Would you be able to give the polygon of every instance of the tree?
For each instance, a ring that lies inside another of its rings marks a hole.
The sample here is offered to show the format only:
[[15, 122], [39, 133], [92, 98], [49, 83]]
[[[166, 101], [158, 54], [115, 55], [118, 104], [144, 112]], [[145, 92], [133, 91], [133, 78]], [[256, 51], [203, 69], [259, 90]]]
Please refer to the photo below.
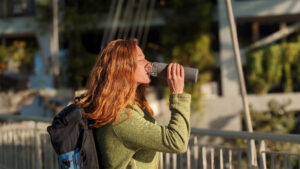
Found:
[[300, 74], [300, 35], [295, 42], [288, 42], [280, 44], [275, 44], [262, 48], [258, 48], [247, 52], [246, 57], [246, 66], [247, 72], [246, 76], [248, 84], [248, 89], [250, 92], [262, 94], [267, 93], [271, 91], [277, 91], [291, 92], [295, 90], [299, 90]]

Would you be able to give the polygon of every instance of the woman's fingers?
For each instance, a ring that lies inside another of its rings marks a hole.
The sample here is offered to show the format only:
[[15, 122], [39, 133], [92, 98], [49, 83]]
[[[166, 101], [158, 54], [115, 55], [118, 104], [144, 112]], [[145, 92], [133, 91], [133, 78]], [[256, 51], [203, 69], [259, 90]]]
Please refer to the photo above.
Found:
[[180, 77], [182, 77], [180, 78], [184, 77], [184, 69], [182, 65], [175, 63], [170, 63], [168, 67], [167, 75], [168, 79], [172, 79]]
[[171, 72], [172, 68], [172, 64], [171, 62], [168, 66], [167, 77], [169, 79], [171, 79], [172, 75], [171, 74], [172, 70]]
[[184, 80], [184, 68], [181, 64], [180, 66], [180, 78], [181, 76]]
[[172, 79], [175, 79], [177, 77], [176, 74], [176, 63], [173, 63], [172, 66]]
[[184, 84], [184, 68], [180, 64], [174, 63], [170, 63], [168, 67], [167, 78], [168, 76], [168, 85], [171, 92], [171, 93], [176, 94], [181, 93], [183, 92]]
[[176, 63], [176, 77], [180, 77], [180, 65]]

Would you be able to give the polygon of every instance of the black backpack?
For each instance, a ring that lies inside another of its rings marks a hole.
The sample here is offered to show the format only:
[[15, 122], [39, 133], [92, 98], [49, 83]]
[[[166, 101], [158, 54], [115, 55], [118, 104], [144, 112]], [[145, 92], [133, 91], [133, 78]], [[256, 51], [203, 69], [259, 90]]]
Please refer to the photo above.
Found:
[[78, 105], [72, 104], [63, 109], [59, 114], [55, 116], [51, 126], [47, 128], [48, 133], [50, 134], [52, 146], [58, 155], [59, 163], [61, 169], [99, 169], [98, 159], [96, 147], [92, 130], [88, 126], [88, 120], [83, 117], [82, 115], [84, 111]]

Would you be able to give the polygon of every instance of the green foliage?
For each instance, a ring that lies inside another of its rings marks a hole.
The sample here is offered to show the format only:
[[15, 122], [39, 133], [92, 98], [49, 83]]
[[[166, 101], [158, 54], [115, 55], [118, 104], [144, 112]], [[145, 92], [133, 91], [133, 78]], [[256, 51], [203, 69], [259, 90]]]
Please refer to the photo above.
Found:
[[279, 133], [291, 133], [291, 132], [295, 126], [295, 120], [294, 122], [295, 112], [288, 112], [284, 109], [292, 102], [290, 100], [282, 104], [281, 104], [277, 101], [273, 99], [271, 100], [270, 100], [268, 104], [269, 110], [266, 112], [258, 112], [251, 108], [251, 115], [253, 123], [253, 130], [257, 132]]
[[211, 70], [214, 66], [214, 59], [211, 54], [210, 47], [211, 38], [210, 33], [211, 16], [212, 6], [212, 2], [208, 0], [189, 0], [185, 1], [179, 0], [172, 0], [167, 2], [167, 6], [170, 8], [170, 12], [163, 13], [166, 21], [167, 22], [162, 34], [163, 53], [166, 58], [167, 62], [177, 62], [185, 66], [195, 67], [199, 69], [199, 75], [197, 84], [187, 84], [186, 89], [189, 92], [193, 94], [193, 99], [192, 108], [196, 110], [200, 110], [201, 108], [199, 101], [201, 98], [200, 86], [211, 79]]
[[36, 3], [37, 13], [37, 18], [36, 16], [37, 22], [42, 24], [46, 23], [48, 24], [52, 19], [52, 7], [51, 0], [43, 0]]
[[[283, 103], [279, 103], [277, 100], [273, 99], [269, 101], [268, 106], [268, 110], [264, 112], [257, 111], [251, 107], [250, 106], [250, 110], [252, 121], [253, 127], [253, 131], [258, 132], [270, 133], [274, 133], [287, 134], [294, 133], [297, 128], [298, 124], [297, 117], [299, 114], [299, 112], [291, 111], [287, 111], [286, 109], [287, 105], [288, 107], [291, 103], [290, 99]], [[300, 148], [297, 144], [288, 143], [284, 142], [272, 142], [266, 141], [267, 149], [267, 150], [274, 151], [278, 151], [291, 153], [295, 153], [299, 152]], [[244, 113], [243, 114], [243, 121], [245, 120]], [[240, 140], [238, 144], [243, 144]]]
[[33, 58], [34, 54], [36, 51], [36, 49], [31, 47], [26, 47], [26, 43], [22, 41], [14, 41], [12, 45], [8, 47], [2, 46], [0, 46], [0, 70], [5, 68], [7, 66], [5, 66], [9, 60], [13, 60], [15, 62], [20, 63], [19, 68], [19, 69], [22, 68], [26, 67], [32, 63]]
[[2, 46], [0, 46], [0, 63], [6, 63], [7, 61], [7, 51], [6, 47]]
[[276, 44], [268, 46], [264, 48], [255, 49], [250, 51], [246, 54], [247, 66], [246, 64], [247, 72], [247, 77], [246, 75], [249, 91], [255, 93], [260, 94], [267, 93], [272, 90], [278, 91], [291, 92], [295, 90], [295, 85], [300, 82], [300, 45], [300, 38], [297, 39], [299, 41], [280, 44]]

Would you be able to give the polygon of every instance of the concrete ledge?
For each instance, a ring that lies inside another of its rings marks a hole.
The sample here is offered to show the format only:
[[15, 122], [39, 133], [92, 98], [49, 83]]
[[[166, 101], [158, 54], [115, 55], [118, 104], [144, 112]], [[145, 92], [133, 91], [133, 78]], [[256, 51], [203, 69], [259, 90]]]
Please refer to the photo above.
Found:
[[[230, 130], [241, 130], [241, 120], [240, 115], [243, 110], [242, 100], [240, 96], [236, 96], [234, 97], [220, 97], [212, 99], [205, 99], [203, 102], [204, 109], [203, 110], [205, 120], [203, 120], [200, 127], [205, 128], [221, 129]], [[300, 103], [299, 105], [300, 97], [300, 92], [295, 93], [288, 93], [260, 95], [248, 95], [249, 103], [255, 110], [260, 111], [265, 111], [269, 110], [268, 103], [271, 99], [274, 99], [281, 104], [291, 101], [291, 102], [286, 108], [287, 111], [291, 111], [300, 110]]]

